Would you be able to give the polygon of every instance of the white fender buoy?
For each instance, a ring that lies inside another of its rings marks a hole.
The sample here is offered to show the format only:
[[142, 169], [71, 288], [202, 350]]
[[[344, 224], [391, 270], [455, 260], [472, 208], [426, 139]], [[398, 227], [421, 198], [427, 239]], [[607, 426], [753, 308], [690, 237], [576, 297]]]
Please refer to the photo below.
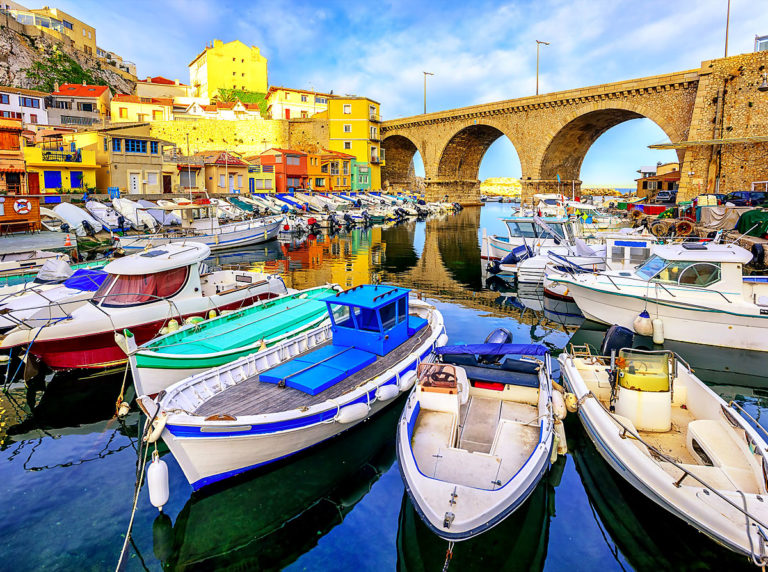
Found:
[[130, 355], [130, 352], [128, 348], [126, 339], [124, 335], [115, 331], [114, 336], [114, 340], [116, 344], [126, 355]]
[[443, 333], [437, 338], [436, 342], [436, 346], [441, 347], [446, 345], [448, 341], [448, 338], [447, 334]]
[[169, 327], [164, 327], [159, 331], [160, 335], [165, 335], [169, 333], [168, 328]]
[[169, 481], [167, 464], [160, 459], [156, 450], [153, 454], [152, 461], [147, 469], [147, 479], [150, 501], [152, 505], [162, 512], [162, 507], [166, 504], [169, 498]]
[[566, 407], [569, 412], [573, 413], [577, 412], [578, 408], [578, 399], [574, 393], [565, 393], [565, 403]]
[[175, 319], [171, 319], [167, 324], [168, 332], [174, 332], [178, 330], [179, 328], [179, 323]]
[[550, 463], [553, 464], [557, 461], [559, 445], [559, 436], [556, 431], [553, 437], [553, 442], [550, 457]]
[[164, 429], [167, 422], [167, 413], [161, 412], [154, 421], [152, 426], [152, 430], [147, 437], [146, 440], [149, 443], [155, 443], [160, 437]]
[[564, 425], [562, 421], [556, 419], [554, 427], [556, 435], [558, 436], [557, 449], [557, 454], [564, 455], [568, 452]]
[[342, 408], [341, 408], [336, 418], [337, 421], [341, 423], [350, 423], [362, 420], [362, 419], [366, 418], [369, 412], [369, 407], [367, 403], [355, 403]]
[[130, 412], [130, 406], [129, 402], [125, 401], [122, 401], [119, 406], [118, 411], [118, 417], [123, 418]]
[[376, 391], [376, 399], [380, 401], [388, 401], [398, 396], [400, 392], [399, 388], [394, 384], [388, 384], [379, 387]]
[[563, 395], [563, 394], [558, 391], [554, 391], [552, 395], [553, 411], [556, 417], [561, 420], [566, 418], [568, 412]]
[[653, 334], [653, 326], [650, 317], [649, 313], [644, 309], [633, 321], [633, 328], [635, 332], [639, 335], [645, 336], [649, 336]]
[[184, 321], [185, 324], [198, 324], [205, 320], [203, 319], [205, 318], [198, 316], [191, 316]]
[[409, 390], [414, 384], [417, 378], [417, 374], [415, 370], [410, 370], [400, 376], [398, 387], [401, 392]]
[[208, 319], [212, 319], [216, 317], [217, 315], [216, 310], [213, 310], [213, 309], [208, 312]]
[[663, 321], [658, 317], [652, 320], [652, 338], [654, 344], [663, 344], [664, 340]]

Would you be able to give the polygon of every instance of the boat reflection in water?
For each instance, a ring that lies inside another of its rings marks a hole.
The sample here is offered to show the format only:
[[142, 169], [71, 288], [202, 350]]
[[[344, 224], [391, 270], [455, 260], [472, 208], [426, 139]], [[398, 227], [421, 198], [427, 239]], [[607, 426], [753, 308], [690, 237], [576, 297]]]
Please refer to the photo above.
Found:
[[207, 488], [191, 496], [173, 524], [165, 513], [158, 516], [153, 526], [154, 553], [167, 569], [246, 569], [271, 570], [285, 567], [316, 545], [321, 538], [342, 521], [371, 488], [381, 475], [391, 467], [395, 457], [395, 426], [405, 401], [404, 396], [379, 415], [340, 436], [290, 459]]
[[[455, 543], [449, 569], [456, 570], [525, 570], [530, 571], [543, 569], [547, 554], [550, 520], [555, 514], [555, 489], [559, 484], [567, 461], [565, 457], [559, 457], [548, 473], [538, 484], [527, 501], [513, 513], [499, 524], [475, 538]], [[397, 547], [397, 569], [402, 572], [428, 572], [440, 570], [445, 562], [448, 543], [430, 531], [418, 515], [408, 497], [404, 491], [398, 522]]]
[[688, 525], [641, 494], [621, 477], [605, 462], [578, 422], [569, 422], [567, 428], [569, 452], [573, 458], [593, 512], [593, 516], [619, 566], [623, 568], [621, 556], [625, 558], [634, 569], [642, 571], [703, 569], [724, 570], [756, 570], [748, 559], [732, 552], [712, 541], [693, 527]]

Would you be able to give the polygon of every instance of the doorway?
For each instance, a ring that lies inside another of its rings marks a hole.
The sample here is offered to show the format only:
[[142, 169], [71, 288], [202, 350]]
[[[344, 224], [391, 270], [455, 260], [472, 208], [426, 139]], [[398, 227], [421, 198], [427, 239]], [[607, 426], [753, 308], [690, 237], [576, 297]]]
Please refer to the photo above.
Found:
[[139, 194], [140, 190], [140, 173], [129, 173], [129, 193], [134, 194]]
[[35, 195], [36, 194], [40, 194], [39, 181], [39, 172], [28, 172], [27, 176], [28, 180], [28, 190], [29, 194]]
[[164, 174], [162, 175], [163, 179], [163, 192], [164, 194], [168, 194], [172, 193], [172, 176], [169, 174]]

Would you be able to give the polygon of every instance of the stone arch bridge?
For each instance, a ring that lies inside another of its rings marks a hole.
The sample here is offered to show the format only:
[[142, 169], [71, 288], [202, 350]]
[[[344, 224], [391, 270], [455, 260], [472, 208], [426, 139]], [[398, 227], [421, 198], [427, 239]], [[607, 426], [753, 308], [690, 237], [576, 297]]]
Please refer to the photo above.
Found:
[[[717, 173], [710, 168], [718, 148], [711, 143], [727, 136], [726, 119], [729, 109], [754, 104], [741, 98], [758, 100], [760, 113], [753, 114], [738, 126], [744, 135], [765, 134], [768, 123], [767, 105], [768, 95], [757, 91], [761, 72], [768, 63], [768, 53], [757, 53], [706, 62], [698, 69], [473, 106], [386, 121], [382, 126], [382, 145], [386, 153], [381, 181], [395, 188], [409, 188], [412, 159], [418, 150], [424, 163], [427, 195], [432, 200], [447, 195], [454, 200], [472, 201], [479, 198], [478, 172], [484, 154], [499, 137], [507, 137], [516, 149], [522, 166], [523, 199], [537, 192], [554, 192], [580, 188], [579, 174], [585, 155], [597, 138], [609, 129], [628, 120], [645, 117], [656, 123], [665, 133], [676, 150], [684, 171], [679, 199], [702, 192], [702, 181], [712, 183], [715, 176], [719, 180], [728, 176], [721, 157], [717, 162]], [[753, 175], [752, 180], [766, 180], [768, 172]], [[757, 143], [765, 153], [768, 143]], [[747, 180], [752, 175], [737, 173]]]

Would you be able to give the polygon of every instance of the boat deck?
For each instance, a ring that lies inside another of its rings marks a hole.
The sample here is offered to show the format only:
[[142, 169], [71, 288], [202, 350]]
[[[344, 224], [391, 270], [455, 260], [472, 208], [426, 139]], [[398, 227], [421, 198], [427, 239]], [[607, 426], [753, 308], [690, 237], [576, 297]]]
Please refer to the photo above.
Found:
[[[289, 387], [280, 387], [276, 384], [259, 382], [259, 376], [254, 376], [215, 395], [195, 410], [194, 414], [202, 416], [219, 415], [228, 415], [237, 416], [273, 413], [316, 405], [330, 399], [334, 399], [350, 391], [372, 378], [378, 376], [404, 359], [423, 343], [433, 333], [429, 324], [384, 357], [380, 357], [373, 363], [314, 396]], [[317, 351], [317, 346], [311, 351]]]

